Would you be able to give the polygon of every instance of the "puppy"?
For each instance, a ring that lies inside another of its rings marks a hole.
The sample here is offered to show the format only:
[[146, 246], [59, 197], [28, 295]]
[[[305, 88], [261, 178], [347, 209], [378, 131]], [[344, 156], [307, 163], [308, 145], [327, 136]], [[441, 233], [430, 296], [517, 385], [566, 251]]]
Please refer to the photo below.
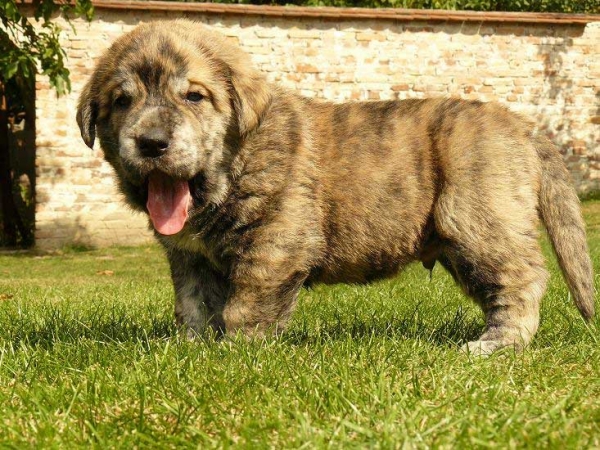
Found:
[[142, 25], [116, 41], [99, 61], [96, 70], [81, 94], [77, 118], [84, 142], [92, 148], [97, 133], [106, 159], [113, 167], [128, 204], [148, 215], [157, 238], [166, 250], [176, 294], [175, 319], [191, 336], [209, 327], [230, 334], [261, 335], [282, 328], [293, 309], [299, 288], [310, 283], [363, 283], [395, 274], [410, 262], [420, 261], [430, 269], [438, 261], [485, 313], [486, 328], [479, 340], [466, 344], [469, 351], [483, 355], [505, 346], [524, 347], [538, 329], [540, 304], [548, 276], [538, 241], [538, 219], [544, 222], [574, 300], [583, 317], [590, 320], [594, 313], [593, 275], [579, 203], [559, 153], [545, 137], [534, 134], [532, 125], [500, 105], [455, 99], [438, 99], [336, 103], [308, 99], [267, 82], [240, 49], [228, 43], [224, 37], [198, 24], [183, 20]]

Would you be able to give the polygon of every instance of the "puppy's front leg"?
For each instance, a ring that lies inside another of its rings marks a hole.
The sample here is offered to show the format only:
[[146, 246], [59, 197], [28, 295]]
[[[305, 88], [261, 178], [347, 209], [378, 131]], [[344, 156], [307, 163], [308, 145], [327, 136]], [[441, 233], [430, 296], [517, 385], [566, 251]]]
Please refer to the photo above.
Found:
[[211, 269], [207, 260], [201, 256], [170, 249], [168, 255], [175, 292], [176, 299], [175, 304], [175, 315], [177, 325], [188, 338], [192, 338], [204, 332], [208, 327], [212, 327], [213, 331], [220, 335], [225, 329], [222, 316], [223, 308], [228, 294], [229, 288], [223, 276]]
[[231, 336], [241, 333], [248, 337], [260, 337], [283, 330], [288, 319], [294, 308], [299, 291], [306, 277], [306, 273], [290, 270], [277, 274], [278, 271], [267, 271], [253, 266], [251, 272], [255, 274], [262, 273], [267, 275], [263, 278], [249, 277], [238, 278], [233, 282], [232, 293], [225, 306], [223, 313], [223, 317], [227, 334]]

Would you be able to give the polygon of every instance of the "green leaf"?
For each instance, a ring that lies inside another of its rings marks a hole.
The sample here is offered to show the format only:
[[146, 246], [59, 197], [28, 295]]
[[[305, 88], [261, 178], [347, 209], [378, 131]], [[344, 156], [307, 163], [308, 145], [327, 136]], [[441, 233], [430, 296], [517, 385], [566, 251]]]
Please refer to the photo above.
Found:
[[[62, 30], [52, 19], [54, 14], [61, 12], [70, 24], [70, 15], [82, 16], [91, 21], [93, 13], [93, 6], [90, 0], [77, 0], [73, 3], [60, 0], [31, 0], [34, 8], [34, 18], [39, 22], [35, 27], [20, 13], [16, 0], [0, 0], [0, 19], [3, 26], [0, 30], [0, 74], [5, 82], [14, 78], [21, 80], [15, 86], [23, 81], [23, 85], [32, 84], [39, 66], [42, 74], [47, 76], [51, 85], [60, 96], [70, 90], [69, 72], [65, 65], [66, 54], [60, 45], [59, 37]], [[19, 94], [9, 94], [15, 96]]]
[[15, 5], [14, 0], [4, 0], [3, 10], [2, 11], [2, 15], [10, 21], [18, 23], [21, 17], [16, 4]]
[[9, 80], [15, 76], [18, 70], [19, 66], [18, 61], [12, 61], [6, 65], [3, 69], [3, 77], [5, 80]]

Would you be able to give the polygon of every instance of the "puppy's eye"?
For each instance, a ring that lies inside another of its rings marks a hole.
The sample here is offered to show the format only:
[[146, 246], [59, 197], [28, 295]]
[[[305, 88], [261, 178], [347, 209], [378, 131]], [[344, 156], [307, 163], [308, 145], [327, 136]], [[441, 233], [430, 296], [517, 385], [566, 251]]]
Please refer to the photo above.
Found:
[[122, 109], [126, 108], [130, 105], [131, 101], [131, 98], [125, 95], [120, 95], [120, 96], [116, 98], [114, 102], [114, 106], [115, 106]]
[[186, 100], [193, 103], [197, 103], [201, 101], [204, 97], [203, 95], [198, 92], [188, 92], [185, 97]]

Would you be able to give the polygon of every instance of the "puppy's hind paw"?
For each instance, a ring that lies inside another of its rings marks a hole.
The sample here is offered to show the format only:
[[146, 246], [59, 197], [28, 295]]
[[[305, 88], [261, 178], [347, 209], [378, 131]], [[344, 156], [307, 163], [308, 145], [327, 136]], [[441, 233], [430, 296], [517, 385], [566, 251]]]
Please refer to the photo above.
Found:
[[499, 341], [471, 341], [461, 347], [461, 351], [471, 356], [482, 357], [487, 357], [497, 350], [506, 346], [507, 345]]

